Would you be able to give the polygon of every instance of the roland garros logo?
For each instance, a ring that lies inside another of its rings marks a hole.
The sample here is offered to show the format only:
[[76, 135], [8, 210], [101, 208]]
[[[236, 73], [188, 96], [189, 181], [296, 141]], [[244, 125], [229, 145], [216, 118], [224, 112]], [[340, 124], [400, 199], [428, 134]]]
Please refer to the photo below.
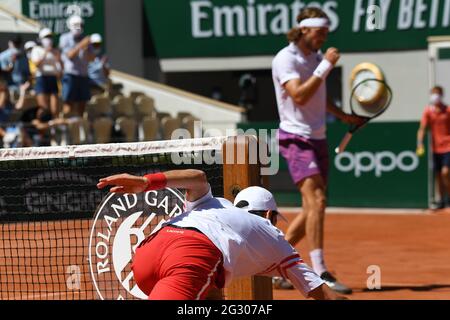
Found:
[[134, 282], [133, 273], [131, 268], [133, 255], [141, 242], [156, 228], [169, 219], [182, 213], [185, 198], [179, 190], [166, 188], [167, 189], [136, 194], [108, 194], [97, 209], [90, 233], [89, 246], [89, 266], [94, 288], [101, 299], [146, 299], [147, 297]]

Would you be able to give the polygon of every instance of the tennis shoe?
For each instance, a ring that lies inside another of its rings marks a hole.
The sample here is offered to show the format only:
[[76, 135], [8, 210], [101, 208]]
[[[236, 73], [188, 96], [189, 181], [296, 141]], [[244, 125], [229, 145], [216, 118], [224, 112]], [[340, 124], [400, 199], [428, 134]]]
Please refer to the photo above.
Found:
[[294, 289], [294, 287], [290, 281], [281, 277], [273, 277], [272, 280], [272, 284], [274, 289], [283, 290], [289, 290]]
[[321, 277], [324, 282], [334, 291], [338, 293], [345, 294], [351, 294], [353, 290], [349, 288], [343, 284], [337, 281], [337, 279], [330, 273], [326, 271], [322, 273], [320, 277]]

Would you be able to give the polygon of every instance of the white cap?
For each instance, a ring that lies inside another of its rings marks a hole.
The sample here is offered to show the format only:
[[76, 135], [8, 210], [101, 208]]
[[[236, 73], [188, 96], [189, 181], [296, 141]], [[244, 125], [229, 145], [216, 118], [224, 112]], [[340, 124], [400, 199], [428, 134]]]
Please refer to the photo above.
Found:
[[73, 15], [67, 19], [67, 26], [69, 30], [80, 29], [82, 24], [84, 23], [84, 21], [82, 17], [77, 15]]
[[272, 193], [266, 189], [258, 186], [251, 186], [240, 191], [237, 195], [234, 201], [235, 207], [239, 202], [244, 201], [248, 203], [248, 205], [240, 208], [249, 211], [267, 211], [269, 210], [278, 212], [279, 216], [286, 222], [289, 222], [286, 218], [279, 213], [278, 211], [276, 202]]
[[102, 38], [100, 34], [96, 33], [90, 36], [90, 39], [91, 43], [102, 43]]
[[257, 186], [253, 186], [245, 189], [239, 192], [234, 201], [234, 205], [238, 204], [240, 201], [244, 201], [248, 202], [248, 206], [242, 208], [251, 211], [249, 210], [263, 211], [271, 210], [273, 211], [277, 211], [277, 206], [274, 198], [271, 192], [261, 187]]
[[48, 28], [43, 28], [39, 33], [39, 38], [42, 39], [46, 37], [51, 36], [53, 34], [51, 30]]
[[24, 49], [27, 50], [31, 49], [37, 45], [34, 41], [27, 41], [24, 45]]

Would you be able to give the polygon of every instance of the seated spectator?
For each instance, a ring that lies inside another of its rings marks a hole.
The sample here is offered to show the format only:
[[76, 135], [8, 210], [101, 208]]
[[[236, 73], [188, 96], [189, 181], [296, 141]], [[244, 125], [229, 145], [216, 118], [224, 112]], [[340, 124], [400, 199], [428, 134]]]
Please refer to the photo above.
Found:
[[80, 16], [74, 15], [67, 20], [68, 27], [70, 31], [61, 35], [59, 44], [62, 54], [62, 58], [64, 65], [64, 75], [62, 81], [62, 95], [64, 103], [64, 109], [63, 111], [65, 115], [74, 115], [83, 116], [87, 101], [91, 98], [88, 74], [88, 65], [95, 57], [93, 53], [93, 48], [90, 42], [90, 37], [83, 34], [83, 20]]
[[30, 76], [31, 76], [28, 64], [28, 60], [26, 56], [25, 52], [22, 47], [22, 40], [20, 36], [19, 36], [14, 39], [9, 41], [8, 44], [9, 48], [1, 53], [0, 54], [0, 62], [1, 68], [7, 75], [6, 79], [7, 79], [9, 89], [15, 91], [19, 91], [19, 87], [24, 83], [30, 80]]
[[109, 83], [110, 66], [108, 60], [107, 56], [103, 53], [102, 46], [102, 38], [100, 34], [92, 34], [91, 37], [91, 42], [95, 56], [95, 59], [89, 63], [88, 69], [88, 73], [90, 81], [91, 91], [92, 95], [98, 94], [103, 92], [108, 89]]
[[52, 33], [50, 29], [44, 28], [39, 32], [40, 46], [37, 46], [32, 50], [31, 57], [32, 62], [36, 65], [36, 77], [35, 90], [39, 106], [49, 109], [53, 117], [57, 118], [59, 114], [58, 105], [58, 80], [61, 76], [62, 70], [62, 65], [61, 56], [59, 50], [53, 47]]

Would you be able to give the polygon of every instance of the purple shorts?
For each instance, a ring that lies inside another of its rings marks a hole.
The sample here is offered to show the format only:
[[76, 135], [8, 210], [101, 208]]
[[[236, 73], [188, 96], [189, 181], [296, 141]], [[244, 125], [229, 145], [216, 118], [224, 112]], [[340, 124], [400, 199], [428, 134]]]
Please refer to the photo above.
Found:
[[321, 175], [326, 185], [327, 184], [328, 176], [329, 157], [327, 140], [315, 140], [309, 139], [293, 134], [284, 131], [279, 129], [278, 135], [280, 152], [286, 161], [292, 178], [296, 185], [306, 178], [317, 175]]

